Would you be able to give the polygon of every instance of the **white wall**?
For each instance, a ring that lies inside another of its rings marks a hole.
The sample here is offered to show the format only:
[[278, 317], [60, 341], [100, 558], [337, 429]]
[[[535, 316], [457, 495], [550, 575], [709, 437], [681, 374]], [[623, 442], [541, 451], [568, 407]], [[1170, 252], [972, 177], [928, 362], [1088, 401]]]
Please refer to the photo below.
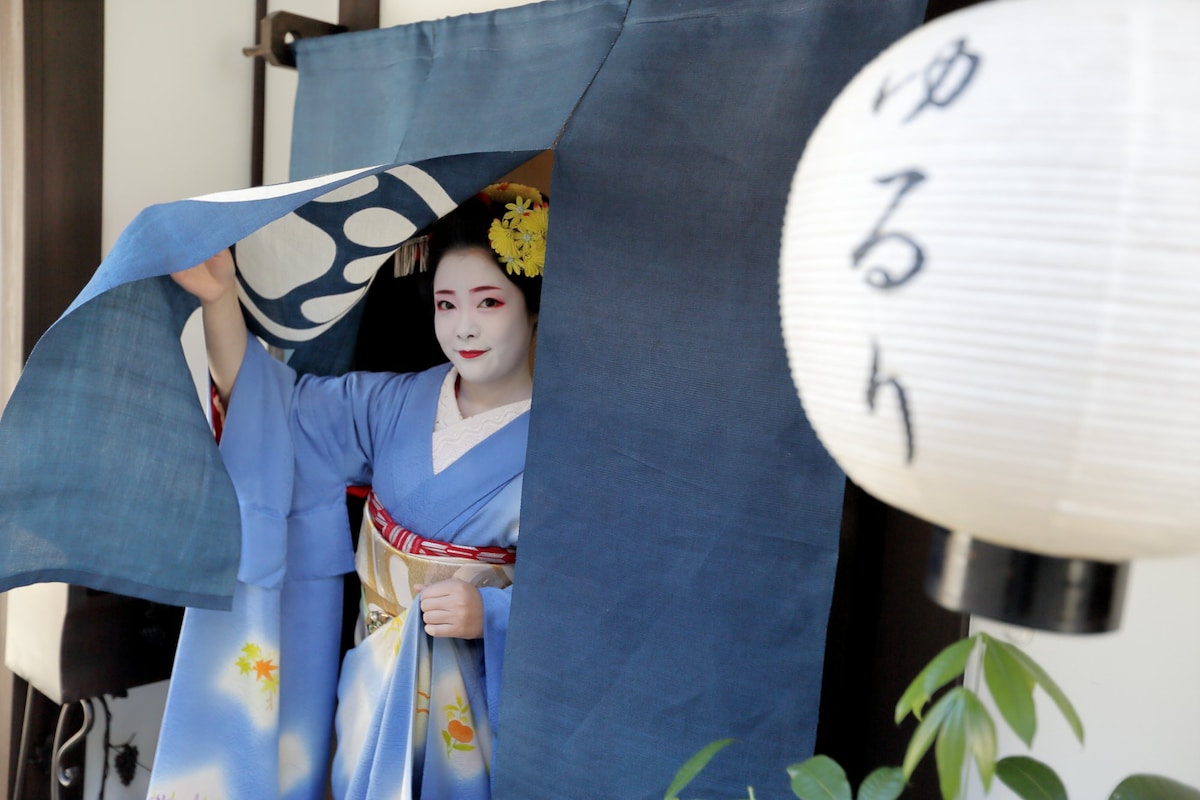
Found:
[[181, 0], [122, 0], [105, 4], [105, 87], [102, 243], [106, 254], [119, 233], [144, 206], [223, 189], [240, 188], [249, 184], [252, 100], [252, 62], [241, 54], [241, 47], [254, 43], [254, 0], [207, 0], [203, 4]]
[[[1028, 754], [1054, 767], [1075, 800], [1103, 800], [1128, 775], [1141, 772], [1158, 773], [1200, 788], [1200, 557], [1194, 557], [1138, 561], [1132, 567], [1122, 627], [1114, 633], [1092, 636], [1052, 635], [975, 619], [971, 626], [1023, 647], [1054, 678], [1078, 710], [1085, 728], [1085, 746], [1080, 746], [1052, 703], [1037, 689], [1038, 730], [1031, 752], [1000, 723], [999, 755]], [[1015, 800], [1016, 796], [998, 782], [987, 797], [997, 800]], [[983, 695], [982, 675], [973, 674], [967, 685]], [[986, 796], [976, 780], [968, 796], [973, 800]]]
[[529, 4], [530, 0], [439, 0], [435, 2], [428, 0], [381, 0], [381, 28], [420, 21]]

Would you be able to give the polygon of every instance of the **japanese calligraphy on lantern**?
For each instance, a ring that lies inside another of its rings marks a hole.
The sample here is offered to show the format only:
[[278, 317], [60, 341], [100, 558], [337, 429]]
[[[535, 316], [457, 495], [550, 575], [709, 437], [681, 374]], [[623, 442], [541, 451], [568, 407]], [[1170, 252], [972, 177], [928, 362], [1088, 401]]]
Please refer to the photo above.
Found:
[[888, 77], [880, 87], [874, 103], [874, 112], [878, 112], [887, 101], [906, 87], [917, 85], [918, 101], [903, 120], [906, 124], [923, 111], [932, 107], [943, 108], [953, 103], [971, 82], [980, 63], [980, 57], [968, 49], [966, 38], [957, 38], [936, 55], [923, 70], [912, 72], [894, 81]]
[[[895, 212], [908, 194], [929, 178], [924, 169], [907, 167], [875, 179], [877, 183], [886, 187], [895, 185], [894, 195], [875, 224], [851, 254], [851, 264], [856, 270], [865, 266], [864, 281], [874, 290], [889, 291], [905, 285], [916, 278], [926, 263], [926, 251], [914, 233], [897, 229], [890, 224]], [[900, 120], [903, 125], [929, 109], [943, 109], [952, 105], [972, 82], [980, 63], [980, 56], [969, 49], [966, 38], [958, 38], [939, 51], [923, 69], [914, 71], [898, 79], [885, 78], [876, 95], [872, 109], [875, 114], [892, 101], [909, 103], [911, 110]], [[870, 371], [865, 396], [868, 413], [876, 414], [881, 388], [889, 388], [894, 396], [901, 423], [906, 464], [912, 464], [916, 451], [914, 424], [907, 391], [900, 376], [881, 373], [881, 344], [872, 338]], [[903, 262], [896, 264], [871, 262], [872, 256], [889, 245], [897, 245], [904, 254]]]
[[891, 289], [905, 284], [916, 275], [925, 263], [925, 254], [920, 244], [908, 233], [887, 228], [888, 221], [905, 195], [927, 178], [922, 171], [912, 169], [880, 178], [876, 181], [885, 186], [899, 181], [900, 185], [892, 201], [867, 237], [852, 253], [852, 263], [857, 268], [881, 245], [891, 242], [898, 242], [910, 251], [909, 261], [898, 272], [890, 269], [885, 265], [870, 265], [866, 271], [864, 280], [877, 289]]

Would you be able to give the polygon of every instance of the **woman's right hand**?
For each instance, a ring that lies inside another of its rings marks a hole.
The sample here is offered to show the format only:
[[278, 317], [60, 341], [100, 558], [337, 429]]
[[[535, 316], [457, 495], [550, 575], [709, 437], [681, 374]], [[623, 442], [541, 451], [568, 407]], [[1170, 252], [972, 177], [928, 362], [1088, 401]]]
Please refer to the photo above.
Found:
[[236, 283], [235, 267], [232, 255], [229, 249], [225, 249], [198, 265], [172, 274], [172, 279], [188, 292], [206, 304], [217, 302], [234, 290]]

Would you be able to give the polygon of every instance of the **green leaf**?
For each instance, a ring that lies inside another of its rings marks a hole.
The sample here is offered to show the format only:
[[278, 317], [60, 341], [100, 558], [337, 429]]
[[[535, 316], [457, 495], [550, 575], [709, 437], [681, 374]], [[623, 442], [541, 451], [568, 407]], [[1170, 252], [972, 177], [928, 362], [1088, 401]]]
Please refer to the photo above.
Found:
[[[958, 686], [946, 694], [938, 705], [946, 704], [946, 710], [937, 738], [935, 753], [940, 787], [944, 800], [952, 800], [959, 795], [967, 753], [974, 758], [985, 787], [989, 789], [994, 773], [996, 749], [995, 727], [990, 715], [974, 693]], [[938, 710], [936, 706], [930, 717]]]
[[949, 701], [949, 709], [939, 732], [935, 749], [936, 764], [941, 792], [944, 800], [953, 800], [958, 796], [967, 748], [964, 697], [967, 690], [958, 687], [947, 694], [945, 699]]
[[1043, 668], [1019, 648], [998, 641], [988, 636], [986, 640], [989, 647], [994, 646], [1001, 648], [1024, 666], [1038, 684], [1052, 699], [1070, 726], [1080, 744], [1084, 744], [1084, 731], [1082, 723], [1076, 710], [1056, 683], [1050, 677]]
[[963, 713], [967, 747], [975, 762], [986, 790], [990, 791], [995, 769], [997, 746], [995, 725], [990, 714], [979, 699], [974, 693], [963, 689]]
[[983, 664], [985, 682], [1002, 717], [1027, 747], [1031, 747], [1037, 724], [1033, 693], [1036, 678], [1003, 646], [994, 646], [995, 641], [989, 639], [984, 651]]
[[712, 758], [721, 750], [736, 740], [730, 738], [726, 738], [711, 742], [686, 761], [677, 773], [668, 788], [663, 800], [678, 800], [678, 793], [684, 789], [707, 765]]
[[936, 738], [943, 721], [950, 711], [953, 704], [954, 690], [941, 698], [932, 708], [927, 716], [923, 719], [914, 732], [907, 748], [902, 768], [903, 773], [906, 780], [910, 779], [916, 767]]
[[895, 767], [880, 767], [869, 774], [859, 787], [858, 800], [895, 800], [904, 790], [906, 783], [902, 769]]
[[827, 756], [819, 755], [810, 758], [803, 762], [788, 766], [787, 771], [791, 779], [791, 788], [795, 796], [801, 800], [852, 800], [851, 788], [844, 771], [837, 762]]
[[1200, 790], [1159, 775], [1139, 774], [1130, 776], [1121, 782], [1110, 796], [1109, 800], [1200, 800]]
[[923, 709], [938, 689], [962, 675], [965, 670], [967, 661], [976, 641], [974, 636], [957, 641], [944, 649], [928, 663], [910, 684], [898, 702], [895, 709], [895, 721], [898, 725], [911, 712], [919, 721]]
[[1064, 786], [1053, 769], [1038, 760], [1024, 756], [1012, 756], [1000, 760], [996, 765], [996, 776], [1022, 800], [1067, 800], [1067, 794]]

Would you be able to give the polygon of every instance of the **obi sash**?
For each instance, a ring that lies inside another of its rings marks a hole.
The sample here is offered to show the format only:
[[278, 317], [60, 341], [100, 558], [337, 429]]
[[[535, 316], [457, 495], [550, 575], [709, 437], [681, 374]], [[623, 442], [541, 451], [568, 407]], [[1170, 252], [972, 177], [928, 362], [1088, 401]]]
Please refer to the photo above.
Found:
[[416, 594], [414, 587], [452, 578], [458, 578], [479, 588], [488, 587], [504, 588], [512, 583], [515, 549], [495, 547], [474, 547], [441, 542], [424, 538], [402, 527], [392, 519], [372, 491], [368, 496], [355, 558], [356, 568], [362, 587], [362, 605], [360, 636], [369, 635], [383, 625], [394, 620], [397, 625], [402, 625]]

